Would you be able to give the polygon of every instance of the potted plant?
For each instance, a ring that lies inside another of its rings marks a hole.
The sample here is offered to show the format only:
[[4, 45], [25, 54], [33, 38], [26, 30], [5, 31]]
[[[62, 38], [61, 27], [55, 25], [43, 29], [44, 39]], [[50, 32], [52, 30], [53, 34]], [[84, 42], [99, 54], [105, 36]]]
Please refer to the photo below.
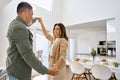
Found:
[[96, 50], [93, 48], [92, 47], [91, 54], [93, 58], [93, 62], [94, 62], [96, 54]]

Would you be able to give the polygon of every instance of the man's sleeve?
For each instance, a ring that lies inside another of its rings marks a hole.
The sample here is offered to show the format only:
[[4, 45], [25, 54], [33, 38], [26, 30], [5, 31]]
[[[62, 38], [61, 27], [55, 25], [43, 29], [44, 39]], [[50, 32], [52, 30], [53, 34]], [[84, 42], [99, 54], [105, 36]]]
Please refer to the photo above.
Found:
[[48, 71], [48, 70], [41, 62], [41, 61], [36, 58], [33, 52], [33, 50], [29, 40], [29, 35], [27, 29], [17, 29], [13, 32], [14, 36], [15, 43], [19, 52], [21, 56], [28, 65], [33, 68], [38, 72], [42, 74], [46, 74]]

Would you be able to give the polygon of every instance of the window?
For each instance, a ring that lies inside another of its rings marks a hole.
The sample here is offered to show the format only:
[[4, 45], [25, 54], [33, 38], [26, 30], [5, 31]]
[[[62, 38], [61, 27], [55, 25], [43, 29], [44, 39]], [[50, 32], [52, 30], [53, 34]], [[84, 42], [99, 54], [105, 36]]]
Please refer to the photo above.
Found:
[[[34, 28], [30, 28], [33, 26], [29, 27], [29, 28], [33, 35], [33, 50], [36, 56], [40, 61], [41, 59], [42, 64], [46, 66], [47, 68], [48, 66], [48, 61], [49, 47], [49, 42], [42, 33], [44, 33], [40, 30], [38, 30]], [[39, 75], [38, 72], [36, 72], [33, 68], [32, 73], [32, 77], [35, 77], [31, 80], [40, 80], [38, 79], [44, 80], [48, 80], [48, 76], [46, 75], [42, 76], [44, 75]], [[38, 75], [40, 76], [37, 76]]]
[[35, 48], [36, 52], [36, 55], [39, 51], [41, 54], [40, 55], [40, 59], [43, 63], [44, 65], [48, 66], [48, 60], [47, 62], [48, 58], [48, 55], [49, 51], [48, 53], [49, 43], [47, 39], [46, 39], [44, 35], [43, 36], [39, 34], [36, 33], [36, 39], [35, 37], [36, 41], [35, 39], [36, 49]]
[[39, 58], [39, 60], [41, 60], [43, 64], [47, 67], [48, 67], [48, 62], [47, 59], [48, 61], [49, 47], [49, 41], [45, 38], [44, 34], [43, 36], [41, 31], [37, 32], [35, 28], [35, 30], [31, 28], [30, 29], [33, 35], [33, 50], [37, 58]]
[[35, 5], [39, 7], [41, 7], [49, 11], [52, 11], [52, 5], [53, 1], [51, 0], [22, 0], [28, 2]]
[[75, 54], [74, 51], [74, 39], [69, 39], [69, 45], [70, 43], [69, 50], [70, 48], [69, 52], [70, 51], [68, 55], [68, 59], [72, 59], [71, 60], [73, 59]]

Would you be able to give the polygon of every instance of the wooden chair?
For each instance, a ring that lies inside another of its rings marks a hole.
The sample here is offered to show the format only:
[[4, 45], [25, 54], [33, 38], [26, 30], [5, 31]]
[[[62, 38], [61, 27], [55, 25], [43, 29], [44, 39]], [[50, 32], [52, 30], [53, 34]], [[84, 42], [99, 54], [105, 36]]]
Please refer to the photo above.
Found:
[[77, 80], [81, 79], [81, 76], [84, 76], [86, 80], [88, 80], [85, 72], [86, 72], [86, 70], [83, 66], [83, 65], [76, 61], [72, 61], [70, 64], [70, 68], [73, 74], [72, 78], [70, 79], [72, 80], [76, 79]]

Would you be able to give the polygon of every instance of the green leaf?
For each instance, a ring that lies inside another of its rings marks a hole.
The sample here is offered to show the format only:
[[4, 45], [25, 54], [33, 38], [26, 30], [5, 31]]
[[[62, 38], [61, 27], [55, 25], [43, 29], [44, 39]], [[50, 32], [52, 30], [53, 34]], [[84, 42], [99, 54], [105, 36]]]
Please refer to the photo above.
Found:
[[96, 56], [96, 50], [92, 49], [91, 54], [92, 56]]

